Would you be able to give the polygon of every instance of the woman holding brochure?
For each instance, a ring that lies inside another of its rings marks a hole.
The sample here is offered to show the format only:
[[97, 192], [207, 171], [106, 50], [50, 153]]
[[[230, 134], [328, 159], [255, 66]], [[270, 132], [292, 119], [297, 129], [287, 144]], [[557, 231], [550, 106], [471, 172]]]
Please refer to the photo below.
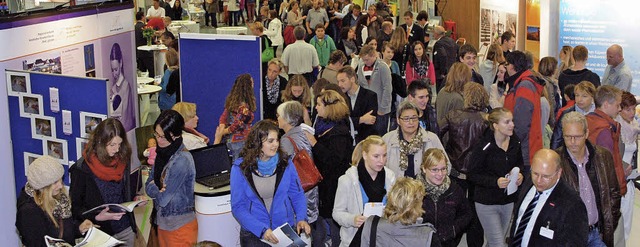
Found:
[[102, 210], [96, 210], [85, 214], [86, 211], [101, 205], [111, 203], [118, 204], [138, 199], [135, 193], [132, 193], [130, 183], [130, 172], [131, 148], [127, 139], [125, 130], [120, 121], [113, 118], [108, 118], [98, 124], [97, 128], [93, 131], [88, 143], [85, 148], [82, 159], [78, 160], [69, 170], [71, 177], [70, 191], [72, 206], [72, 213], [75, 220], [80, 221], [89, 220], [100, 226], [101, 230], [119, 240], [125, 242], [127, 246], [133, 246], [136, 236], [137, 229], [134, 214], [129, 212], [111, 212], [108, 207]]
[[27, 181], [18, 198], [17, 203], [16, 227], [21, 238], [22, 244], [31, 247], [46, 247], [44, 237], [49, 236], [53, 238], [61, 239], [68, 243], [75, 243], [75, 238], [88, 231], [92, 226], [91, 221], [85, 220], [78, 226], [79, 221], [74, 221], [72, 217], [70, 199], [62, 180], [64, 173], [64, 168], [60, 163], [50, 156], [43, 156], [38, 158], [29, 165], [26, 173]]
[[369, 215], [363, 215], [365, 212], [365, 204], [372, 203], [382, 203], [377, 205], [371, 204], [368, 206], [375, 211], [386, 204], [387, 194], [391, 187], [395, 181], [395, 173], [385, 166], [387, 159], [387, 148], [385, 143], [380, 136], [372, 135], [367, 138], [356, 145], [352, 155], [352, 166], [339, 178], [335, 202], [332, 215], [334, 220], [341, 226], [340, 233], [341, 240], [340, 246], [345, 247], [349, 245], [359, 227], [362, 225]]
[[154, 166], [146, 182], [146, 191], [148, 196], [154, 199], [154, 208], [156, 212], [155, 223], [157, 227], [157, 236], [160, 247], [171, 246], [192, 246], [197, 243], [198, 227], [195, 211], [194, 187], [195, 183], [195, 166], [193, 158], [183, 143], [182, 133], [185, 125], [183, 117], [177, 112], [173, 110], [166, 110], [161, 113], [154, 124], [154, 133], [157, 143], [157, 154]]
[[514, 134], [513, 114], [505, 108], [495, 108], [488, 116], [489, 125], [492, 131], [488, 131], [478, 143], [470, 157], [475, 163], [468, 174], [468, 180], [475, 185], [475, 189], [473, 199], [478, 217], [483, 228], [488, 246], [507, 246], [503, 238], [507, 233], [513, 209], [513, 204], [517, 197], [518, 193], [507, 194], [506, 189], [511, 180], [516, 179], [516, 185], [520, 186], [523, 179], [522, 172], [513, 178], [507, 175], [515, 168], [523, 169], [523, 162], [520, 142]]
[[307, 221], [307, 202], [297, 172], [293, 163], [280, 147], [278, 137], [279, 130], [278, 125], [271, 120], [262, 120], [255, 124], [249, 133], [245, 145], [240, 154], [240, 158], [235, 161], [231, 171], [231, 199], [232, 213], [241, 226], [240, 235], [240, 246], [270, 246], [264, 241], [275, 244], [283, 240], [277, 238], [274, 232], [278, 227], [287, 224], [296, 229], [299, 235], [303, 230], [309, 237], [311, 228]]

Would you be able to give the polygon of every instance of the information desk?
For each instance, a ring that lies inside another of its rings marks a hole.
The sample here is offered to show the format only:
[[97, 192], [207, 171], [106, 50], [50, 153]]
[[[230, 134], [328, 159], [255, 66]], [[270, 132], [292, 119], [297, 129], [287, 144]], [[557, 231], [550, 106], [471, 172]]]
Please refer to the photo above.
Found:
[[230, 246], [240, 246], [239, 239], [240, 226], [233, 216], [231, 210], [230, 186], [227, 186], [212, 190], [207, 187], [196, 182], [195, 187], [195, 205], [196, 215], [198, 222], [198, 242], [205, 240], [214, 241], [225, 247]]

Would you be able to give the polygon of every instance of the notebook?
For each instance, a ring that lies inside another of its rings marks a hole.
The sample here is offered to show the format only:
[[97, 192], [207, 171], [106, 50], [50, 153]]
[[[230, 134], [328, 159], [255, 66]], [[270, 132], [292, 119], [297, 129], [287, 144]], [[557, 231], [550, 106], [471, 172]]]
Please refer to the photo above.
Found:
[[232, 164], [228, 149], [224, 143], [219, 144], [196, 149], [190, 151], [193, 157], [196, 169], [196, 182], [214, 189], [225, 186], [230, 184], [230, 171]]

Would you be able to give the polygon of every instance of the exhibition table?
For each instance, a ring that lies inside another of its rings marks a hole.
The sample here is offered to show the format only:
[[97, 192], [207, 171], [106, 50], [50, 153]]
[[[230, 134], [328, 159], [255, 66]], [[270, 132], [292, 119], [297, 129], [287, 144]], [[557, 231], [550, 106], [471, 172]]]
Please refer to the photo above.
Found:
[[151, 51], [153, 52], [154, 64], [154, 69], [155, 75], [162, 75], [164, 71], [163, 72], [163, 68], [165, 63], [165, 59], [162, 51], [167, 49], [168, 48], [164, 45], [149, 45], [151, 46], [144, 45], [146, 46], [141, 46], [137, 47], [138, 50], [145, 51]]
[[[147, 121], [152, 119], [154, 123], [156, 118], [148, 118], [152, 113], [156, 113], [158, 116], [160, 111], [157, 102], [157, 96], [153, 95], [163, 89], [159, 86], [154, 85], [138, 84], [138, 92], [140, 115], [140, 122], [142, 127], [148, 125]], [[154, 78], [150, 78], [152, 83], [153, 79]], [[152, 105], [152, 98], [154, 102]]]
[[239, 238], [240, 226], [233, 216], [231, 210], [230, 185], [216, 189], [211, 189], [196, 182], [194, 190], [195, 192], [195, 203], [196, 217], [198, 221], [198, 241], [208, 240], [217, 242], [222, 246], [239, 246]]
[[170, 24], [169, 29], [177, 38], [179, 33], [198, 33], [200, 32], [200, 28], [199, 24], [195, 21], [184, 20], [180, 20], [178, 21], [172, 21], [171, 26]]
[[236, 35], [242, 33], [247, 34], [247, 28], [245, 27], [221, 27], [216, 29], [217, 34], [232, 34]]
[[154, 81], [154, 78], [146, 77], [137, 77], [137, 84], [148, 84]]

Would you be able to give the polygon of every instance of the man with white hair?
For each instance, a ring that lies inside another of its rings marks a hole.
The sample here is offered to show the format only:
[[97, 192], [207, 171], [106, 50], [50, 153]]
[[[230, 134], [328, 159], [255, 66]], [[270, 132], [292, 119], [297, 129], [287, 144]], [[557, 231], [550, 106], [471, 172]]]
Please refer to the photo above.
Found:
[[632, 80], [632, 76], [630, 68], [626, 64], [624, 60], [623, 51], [622, 47], [618, 44], [614, 44], [608, 48], [606, 52], [607, 58], [607, 62], [608, 66], [606, 67], [602, 81], [602, 85], [611, 85], [625, 91], [630, 91], [631, 87]]

